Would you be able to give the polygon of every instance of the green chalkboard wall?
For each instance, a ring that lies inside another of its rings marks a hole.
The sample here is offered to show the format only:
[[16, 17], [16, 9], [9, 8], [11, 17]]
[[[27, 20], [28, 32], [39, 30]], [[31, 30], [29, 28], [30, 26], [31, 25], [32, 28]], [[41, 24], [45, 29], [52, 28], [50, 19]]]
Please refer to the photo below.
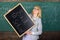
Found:
[[[60, 2], [21, 2], [21, 3], [27, 11], [29, 13], [31, 13], [32, 10], [35, 5], [39, 5], [41, 7], [42, 11], [42, 19], [43, 31], [60, 31]], [[9, 24], [8, 23], [3, 16], [8, 10], [12, 8], [19, 3], [17, 2], [0, 2], [0, 32], [10, 31], [13, 32], [13, 30]]]

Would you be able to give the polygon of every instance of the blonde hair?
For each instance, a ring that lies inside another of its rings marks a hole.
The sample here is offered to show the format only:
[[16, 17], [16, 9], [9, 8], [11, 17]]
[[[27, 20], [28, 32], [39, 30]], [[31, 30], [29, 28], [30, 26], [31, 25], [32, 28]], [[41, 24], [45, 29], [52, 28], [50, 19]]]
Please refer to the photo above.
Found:
[[[38, 12], [37, 17], [41, 17], [41, 7], [39, 6], [35, 6], [33, 7], [37, 7], [39, 11], [39, 14]], [[33, 15], [33, 10], [32, 13]]]

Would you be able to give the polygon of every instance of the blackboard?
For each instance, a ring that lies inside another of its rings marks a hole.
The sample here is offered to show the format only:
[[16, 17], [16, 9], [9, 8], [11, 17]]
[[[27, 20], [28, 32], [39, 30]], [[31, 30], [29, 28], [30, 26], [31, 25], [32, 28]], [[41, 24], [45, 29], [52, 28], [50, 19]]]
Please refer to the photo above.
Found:
[[20, 3], [18, 4], [14, 7], [14, 8], [10, 10], [5, 14], [4, 15], [4, 16], [8, 22], [12, 27], [14, 30], [18, 35], [20, 37], [24, 35], [26, 31], [30, 30], [33, 26], [34, 24], [32, 20], [25, 9], [23, 7], [21, 3]]

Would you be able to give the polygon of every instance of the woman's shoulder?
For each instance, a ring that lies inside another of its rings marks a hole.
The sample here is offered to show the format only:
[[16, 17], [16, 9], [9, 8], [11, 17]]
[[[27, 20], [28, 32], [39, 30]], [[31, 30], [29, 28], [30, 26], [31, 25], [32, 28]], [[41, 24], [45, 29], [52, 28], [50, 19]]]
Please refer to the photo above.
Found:
[[32, 13], [28, 14], [32, 19], [32, 14], [30, 14]]
[[39, 21], [41, 21], [41, 18], [36, 19]]
[[30, 14], [27, 14], [31, 16], [32, 16], [31, 12]]
[[40, 20], [42, 19], [40, 17], [36, 17]]

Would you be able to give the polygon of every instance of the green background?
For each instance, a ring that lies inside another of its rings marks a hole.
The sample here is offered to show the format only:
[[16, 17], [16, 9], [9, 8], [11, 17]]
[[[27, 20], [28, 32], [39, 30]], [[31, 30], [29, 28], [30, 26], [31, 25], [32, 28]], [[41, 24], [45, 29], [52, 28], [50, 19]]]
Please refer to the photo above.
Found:
[[13, 32], [14, 30], [12, 28], [5, 19], [3, 15], [10, 9], [12, 8], [19, 3], [21, 3], [27, 11], [28, 13], [32, 13], [31, 12], [34, 6], [39, 5], [41, 7], [42, 11], [42, 19], [43, 31], [60, 31], [60, 2], [0, 2], [0, 32], [4, 32], [7, 31]]

